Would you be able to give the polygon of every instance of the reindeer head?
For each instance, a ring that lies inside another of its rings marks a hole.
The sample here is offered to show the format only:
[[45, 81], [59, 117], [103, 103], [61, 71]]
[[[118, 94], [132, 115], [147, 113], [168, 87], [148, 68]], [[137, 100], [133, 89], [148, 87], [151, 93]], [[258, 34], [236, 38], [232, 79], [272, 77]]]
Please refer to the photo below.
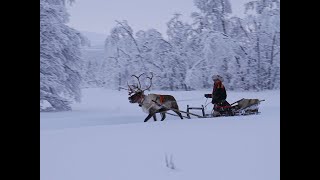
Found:
[[[151, 77], [147, 77], [149, 80], [150, 78], [150, 84], [147, 88], [143, 89], [142, 90], [140, 80], [139, 78], [145, 73], [140, 74], [139, 76], [133, 75], [132, 76], [138, 79], [138, 85], [128, 85], [128, 94], [130, 97], [128, 98], [130, 103], [141, 103], [141, 102], [145, 95], [144, 96], [144, 91], [150, 89], [151, 85], [152, 87], [152, 82], [153, 74], [151, 71]], [[131, 95], [132, 94], [134, 95]]]

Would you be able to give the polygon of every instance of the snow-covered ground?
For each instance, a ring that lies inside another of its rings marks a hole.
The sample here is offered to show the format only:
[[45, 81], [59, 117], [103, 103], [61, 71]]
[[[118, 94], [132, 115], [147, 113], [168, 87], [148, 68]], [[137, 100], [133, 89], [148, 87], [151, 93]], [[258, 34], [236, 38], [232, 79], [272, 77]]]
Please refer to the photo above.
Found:
[[[96, 88], [94, 89], [84, 89], [81, 103], [72, 105], [74, 111], [53, 113], [40, 113], [40, 173], [41, 180], [275, 180], [280, 179], [280, 91], [248, 92], [228, 92], [227, 100], [231, 103], [242, 98], [251, 98], [266, 99], [260, 105], [261, 114], [248, 116], [210, 118], [204, 119], [194, 118], [181, 120], [179, 117], [168, 115], [165, 121], [154, 122], [152, 118], [146, 123], [142, 122], [146, 116], [138, 105], [129, 103], [126, 91], [116, 91]], [[180, 109], [185, 111], [188, 104], [192, 106], [200, 106], [206, 102], [203, 94], [210, 93], [211, 89], [200, 91], [152, 91], [146, 93], [173, 94], [178, 102]], [[210, 112], [213, 105], [209, 104], [206, 111]], [[173, 165], [166, 166], [166, 160]], [[199, 110], [191, 112], [201, 114]]]

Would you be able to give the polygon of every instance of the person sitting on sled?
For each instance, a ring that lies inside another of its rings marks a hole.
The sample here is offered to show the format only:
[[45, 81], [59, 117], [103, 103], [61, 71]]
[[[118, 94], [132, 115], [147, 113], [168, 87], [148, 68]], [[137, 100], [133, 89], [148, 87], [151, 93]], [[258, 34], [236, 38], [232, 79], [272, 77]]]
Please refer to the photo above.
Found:
[[213, 75], [212, 78], [212, 79], [214, 82], [212, 94], [205, 94], [205, 97], [208, 98], [212, 98], [212, 104], [214, 104], [214, 106], [213, 111], [214, 109], [213, 115], [216, 116], [220, 115], [220, 112], [218, 111], [218, 107], [229, 106], [231, 105], [226, 101], [226, 99], [227, 95], [226, 90], [223, 84], [222, 85], [223, 79], [221, 76], [217, 75]]

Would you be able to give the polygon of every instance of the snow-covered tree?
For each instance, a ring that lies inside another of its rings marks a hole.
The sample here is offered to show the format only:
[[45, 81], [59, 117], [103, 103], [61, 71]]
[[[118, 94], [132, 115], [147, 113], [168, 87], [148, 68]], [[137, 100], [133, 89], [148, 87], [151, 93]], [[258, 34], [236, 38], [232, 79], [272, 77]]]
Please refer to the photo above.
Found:
[[110, 71], [110, 75], [108, 81], [113, 88], [116, 88], [126, 86], [128, 81], [130, 81], [133, 74], [137, 75], [146, 72], [154, 72], [154, 77], [153, 81], [158, 82], [153, 85], [153, 88], [164, 89], [181, 89], [183, 86], [185, 70], [185, 66], [179, 58], [179, 55], [176, 54], [172, 45], [162, 37], [161, 33], [154, 29], [150, 29], [146, 31], [139, 31], [135, 34], [125, 21], [123, 22], [118, 22], [117, 26], [112, 29], [111, 34], [107, 37], [105, 45], [107, 60], [112, 65], [108, 66], [114, 69]]
[[167, 30], [168, 40], [164, 39], [161, 34], [155, 29], [150, 29], [146, 31], [141, 30], [134, 34], [132, 28], [128, 25], [126, 21], [120, 22], [112, 29], [111, 34], [107, 37], [105, 45], [107, 58], [105, 62], [107, 66], [104, 74], [108, 74], [105, 79], [106, 85], [114, 87], [125, 86], [132, 74], [140, 74], [144, 72], [152, 72], [155, 74], [152, 88], [173, 90], [184, 89], [184, 90], [195, 89], [208, 88], [212, 86], [212, 81], [210, 77], [214, 74], [219, 74], [224, 77], [226, 87], [231, 90], [255, 90], [280, 88], [280, 47], [279, 4], [277, 0], [269, 0], [265, 1], [261, 0], [249, 2], [246, 6], [247, 10], [254, 10], [255, 13], [248, 15], [243, 19], [236, 17], [230, 17], [231, 11], [231, 6], [228, 0], [194, 0], [194, 4], [200, 11], [200, 13], [192, 13], [193, 21], [191, 24], [185, 23], [180, 20], [181, 14], [175, 14], [167, 23]]
[[167, 24], [167, 28], [168, 42], [172, 45], [174, 53], [176, 63], [174, 64], [179, 64], [178, 69], [180, 75], [178, 75], [177, 80], [181, 82], [179, 86], [181, 86], [180, 89], [182, 88], [186, 90], [188, 90], [188, 88], [186, 84], [186, 75], [188, 71], [191, 67], [194, 61], [195, 60], [189, 59], [193, 57], [192, 56], [193, 51], [190, 45], [191, 40], [192, 36], [192, 30], [193, 32], [192, 26], [187, 23], [182, 22], [180, 19], [181, 14], [174, 14], [174, 17], [170, 19], [168, 23]]
[[162, 37], [161, 33], [154, 29], [150, 29], [146, 31], [138, 31], [136, 34], [138, 44], [141, 50], [141, 55], [143, 59], [143, 61], [145, 65], [148, 70], [149, 71], [154, 73], [154, 76], [153, 81], [158, 83], [153, 84], [152, 88], [156, 88], [161, 89], [168, 82], [164, 75], [165, 74], [167, 65], [166, 64], [166, 53], [170, 51], [171, 45], [165, 41]]
[[258, 90], [280, 88], [280, 4], [279, 0], [259, 0], [257, 1], [252, 1], [245, 4], [246, 10], [247, 11], [253, 10], [256, 14], [254, 15], [250, 15], [246, 18], [247, 24], [250, 34], [251, 47], [249, 45], [249, 53], [251, 58], [252, 68], [256, 67], [254, 70], [256, 87]]
[[104, 58], [105, 58], [104, 50], [102, 49], [82, 49], [82, 55], [84, 63], [83, 62], [82, 73], [82, 83], [81, 87], [87, 88], [88, 87], [103, 87], [105, 84], [104, 80], [105, 78], [105, 68], [107, 63]]
[[[192, 13], [194, 31], [192, 31], [194, 35], [192, 46], [197, 48], [198, 57], [192, 59], [198, 59], [193, 64], [191, 70], [188, 71], [187, 76], [187, 83], [196, 88], [198, 87], [205, 88], [212, 86], [211, 75], [214, 74], [219, 74], [224, 76], [226, 86], [231, 89], [248, 89], [245, 76], [246, 72], [248, 58], [248, 54], [246, 51], [246, 47], [244, 43], [248, 39], [247, 31], [243, 31], [241, 25], [242, 25], [240, 19], [232, 18], [229, 17], [231, 13], [231, 3], [227, 0], [195, 0], [194, 3], [197, 8], [200, 9], [200, 13]], [[200, 84], [195, 82], [196, 79], [201, 80]]]
[[200, 10], [201, 14], [197, 13], [193, 13], [193, 17], [197, 20], [200, 25], [201, 23], [201, 28], [203, 28], [207, 29], [211, 31], [217, 31], [222, 32], [227, 35], [228, 23], [228, 15], [232, 13], [231, 6], [229, 0], [194, 0], [194, 3], [196, 7]]
[[[188, 79], [190, 81], [194, 88], [196, 88], [195, 85], [203, 88], [207, 88], [212, 86], [212, 81], [210, 77], [214, 74], [218, 74], [224, 77], [225, 81], [225, 85], [230, 89], [242, 88], [243, 83], [244, 79], [242, 78], [245, 70], [245, 66], [242, 66], [246, 60], [246, 56], [239, 45], [230, 37], [220, 32], [204, 32], [201, 36], [203, 47], [202, 52], [203, 58], [196, 63], [192, 69], [193, 72], [188, 72], [194, 75], [193, 77], [189, 76]], [[200, 79], [202, 84], [195, 83], [195, 81], [200, 81]]]
[[[40, 111], [52, 111], [71, 110], [70, 104], [72, 100], [80, 101], [80, 89], [81, 77], [79, 71], [82, 63], [81, 59], [80, 46], [86, 42], [79, 32], [67, 26], [68, 18], [68, 13], [67, 13], [64, 0], [41, 0], [40, 3]], [[43, 107], [44, 103], [48, 105], [48, 107]]]
[[127, 81], [132, 74], [137, 74], [146, 71], [145, 64], [143, 61], [142, 54], [133, 31], [126, 21], [121, 22], [117, 21], [117, 25], [111, 30], [111, 34], [106, 38], [105, 45], [106, 60], [109, 65], [106, 72], [108, 73], [107, 79], [105, 80], [108, 84], [109, 87], [117, 89], [121, 86], [125, 86]]

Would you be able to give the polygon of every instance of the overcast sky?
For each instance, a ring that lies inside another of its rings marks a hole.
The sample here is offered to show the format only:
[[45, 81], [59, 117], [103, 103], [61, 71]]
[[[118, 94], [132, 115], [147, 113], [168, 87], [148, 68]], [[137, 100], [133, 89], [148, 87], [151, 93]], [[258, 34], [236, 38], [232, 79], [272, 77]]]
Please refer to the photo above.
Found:
[[[166, 24], [173, 16], [173, 14], [177, 12], [183, 15], [182, 19], [190, 22], [191, 18], [189, 17], [191, 13], [198, 11], [194, 5], [192, 0], [75, 0], [72, 6], [68, 6], [68, 11], [70, 14], [70, 21], [68, 25], [78, 30], [82, 31], [97, 32], [95, 33], [109, 34], [110, 30], [116, 25], [115, 20], [126, 20], [136, 33], [139, 30], [146, 30], [151, 28], [155, 28], [164, 35], [166, 31]], [[238, 16], [241, 16], [243, 12], [243, 3], [250, 0], [230, 0], [232, 7], [233, 13]]]

